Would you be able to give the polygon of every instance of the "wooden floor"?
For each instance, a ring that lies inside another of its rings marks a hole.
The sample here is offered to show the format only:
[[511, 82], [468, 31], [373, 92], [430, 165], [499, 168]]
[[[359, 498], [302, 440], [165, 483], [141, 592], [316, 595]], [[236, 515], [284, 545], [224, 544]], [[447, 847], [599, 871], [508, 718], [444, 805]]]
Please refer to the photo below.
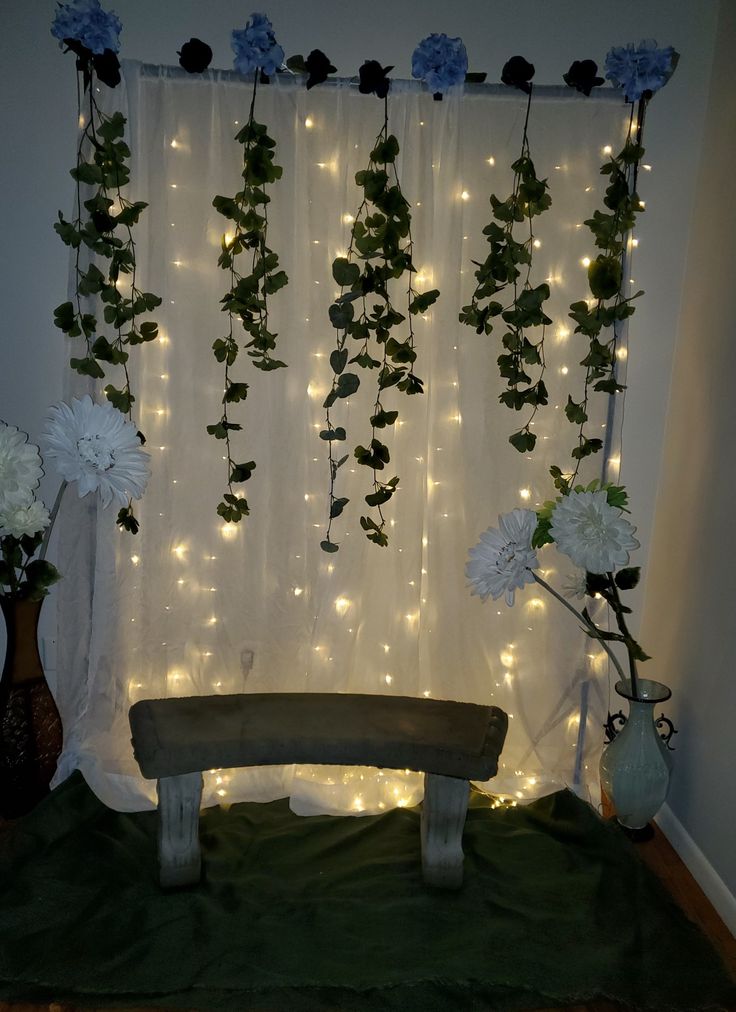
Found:
[[[636, 845], [644, 861], [658, 876], [688, 917], [700, 926], [722, 958], [732, 975], [736, 980], [736, 940], [711, 905], [678, 855], [659, 829], [655, 828], [653, 839]], [[0, 1003], [0, 1012], [105, 1012], [101, 1007], [93, 1008], [54, 1003], [41, 1005], [24, 1003], [18, 1004]], [[625, 1012], [625, 1006], [608, 1002], [595, 1002], [582, 1005], [530, 1010], [528, 1012]], [[157, 1012], [149, 1007], [130, 1008], [126, 1012]], [[736, 1008], [726, 1012], [736, 1012]]]

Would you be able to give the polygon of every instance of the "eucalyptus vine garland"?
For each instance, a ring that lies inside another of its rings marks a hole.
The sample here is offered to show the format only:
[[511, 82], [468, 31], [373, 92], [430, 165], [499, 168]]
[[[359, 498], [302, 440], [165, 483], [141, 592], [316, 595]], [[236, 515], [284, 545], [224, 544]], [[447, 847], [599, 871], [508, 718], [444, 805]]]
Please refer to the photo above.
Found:
[[[551, 294], [546, 282], [533, 287], [531, 283], [534, 242], [533, 219], [552, 206], [547, 180], [538, 178], [530, 152], [528, 129], [532, 92], [530, 81], [535, 69], [520, 57], [515, 57], [504, 66], [503, 82], [524, 90], [528, 95], [520, 155], [511, 165], [514, 174], [512, 192], [504, 201], [491, 193], [490, 200], [494, 219], [483, 230], [491, 249], [483, 263], [476, 263], [477, 284], [470, 303], [463, 307], [458, 319], [481, 334], [490, 335], [494, 326], [493, 319], [500, 316], [507, 328], [501, 339], [505, 350], [497, 359], [501, 377], [506, 380], [507, 389], [499, 395], [500, 402], [516, 412], [530, 406], [531, 412], [520, 429], [509, 436], [509, 442], [521, 453], [534, 450], [537, 438], [530, 428], [539, 407], [548, 404], [548, 394], [543, 378], [545, 370], [544, 343], [546, 326], [552, 323], [542, 307]], [[514, 237], [515, 225], [526, 224], [528, 235], [520, 241]], [[541, 334], [536, 341], [530, 337], [530, 330], [541, 327]], [[512, 291], [514, 299], [506, 305], [501, 299]], [[535, 379], [528, 373], [528, 367], [539, 367]], [[521, 285], [519, 281], [525, 268], [525, 276]]]
[[[279, 268], [279, 256], [268, 247], [268, 206], [270, 199], [265, 187], [281, 178], [283, 169], [274, 163], [275, 143], [265, 127], [254, 119], [259, 72], [272, 71], [283, 59], [283, 51], [276, 43], [270, 23], [263, 15], [252, 15], [245, 30], [233, 33], [233, 47], [236, 53], [236, 69], [254, 72], [253, 89], [248, 121], [234, 139], [243, 146], [243, 187], [233, 197], [215, 196], [212, 206], [232, 224], [233, 232], [223, 236], [218, 265], [229, 273], [229, 289], [221, 300], [228, 317], [228, 333], [213, 342], [214, 357], [224, 366], [224, 388], [222, 415], [216, 423], [207, 426], [207, 433], [226, 443], [227, 488], [216, 510], [225, 521], [236, 523], [249, 514], [248, 500], [235, 492], [233, 486], [247, 482], [256, 466], [255, 461], [237, 462], [233, 455], [230, 432], [242, 430], [242, 425], [230, 420], [229, 405], [247, 399], [248, 383], [232, 379], [230, 372], [241, 350], [235, 334], [235, 320], [239, 320], [250, 339], [244, 346], [255, 367], [265, 372], [285, 367], [286, 363], [272, 356], [278, 335], [269, 329], [269, 297], [288, 284], [288, 275]], [[238, 267], [241, 255], [247, 262], [247, 273], [241, 273]]]
[[[332, 522], [342, 514], [350, 499], [336, 494], [337, 471], [348, 461], [348, 454], [336, 455], [333, 447], [348, 438], [344, 427], [333, 425], [332, 409], [338, 400], [352, 396], [361, 385], [358, 373], [345, 370], [349, 363], [376, 373], [377, 391], [370, 418], [371, 438], [368, 446], [358, 444], [353, 451], [357, 461], [372, 472], [372, 489], [364, 498], [373, 513], [360, 516], [360, 523], [368, 540], [384, 548], [388, 543], [383, 507], [399, 488], [399, 476], [384, 481], [382, 475], [391, 458], [382, 432], [396, 424], [400, 412], [383, 402], [387, 391], [394, 388], [410, 396], [423, 393], [423, 382], [413, 370], [416, 357], [413, 317], [426, 311], [440, 295], [437, 289], [417, 294], [413, 284], [414, 273], [410, 205], [402, 193], [395, 161], [399, 153], [398, 140], [388, 131], [387, 70], [375, 61], [368, 61], [360, 69], [361, 90], [384, 98], [384, 121], [369, 158], [368, 166], [356, 174], [356, 184], [363, 189], [363, 198], [353, 223], [348, 256], [335, 258], [332, 267], [333, 278], [342, 290], [329, 309], [329, 319], [336, 332], [336, 345], [329, 358], [333, 374], [332, 385], [323, 405], [326, 410], [325, 428], [319, 436], [328, 443], [329, 485], [329, 519], [321, 548], [327, 552], [338, 552], [339, 546], [332, 538]], [[390, 288], [392, 282], [406, 279], [406, 315], [395, 307]], [[394, 335], [396, 328], [408, 321], [408, 333], [403, 340]], [[357, 341], [357, 351], [351, 358], [347, 339]]]
[[[77, 101], [80, 132], [75, 168], [70, 171], [77, 184], [74, 220], [67, 221], [60, 210], [54, 228], [64, 243], [75, 251], [73, 299], [60, 304], [54, 311], [54, 324], [71, 338], [84, 338], [84, 356], [70, 358], [70, 365], [77, 373], [99, 380], [106, 376], [105, 366], [121, 367], [123, 383], [117, 386], [109, 382], [103, 389], [110, 404], [132, 419], [133, 393], [127, 364], [131, 347], [157, 339], [158, 324], [140, 318], [161, 304], [161, 297], [138, 288], [136, 253], [133, 229], [147, 203], [125, 199], [121, 190], [129, 183], [130, 150], [124, 139], [126, 120], [120, 111], [108, 116], [100, 110], [95, 97], [97, 79], [113, 87], [120, 81], [118, 60], [111, 46], [117, 48], [118, 18], [101, 10], [97, 0], [88, 0], [87, 4], [60, 5], [52, 30], [77, 57]], [[99, 332], [97, 313], [85, 311], [82, 300], [93, 296], [101, 305], [104, 322], [113, 329], [110, 338]], [[118, 513], [117, 524], [135, 534], [138, 529], [131, 502]], [[82, 266], [82, 247], [89, 251], [91, 262]], [[127, 276], [130, 284], [127, 295], [121, 289], [122, 276]], [[109, 262], [104, 272], [92, 259]], [[84, 200], [82, 187], [88, 187], [90, 195]]]

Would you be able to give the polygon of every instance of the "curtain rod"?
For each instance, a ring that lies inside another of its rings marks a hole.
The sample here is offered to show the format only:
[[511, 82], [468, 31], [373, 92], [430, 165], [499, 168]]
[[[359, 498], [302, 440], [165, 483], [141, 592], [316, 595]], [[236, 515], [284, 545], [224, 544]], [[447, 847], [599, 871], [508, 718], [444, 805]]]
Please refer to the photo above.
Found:
[[[138, 68], [142, 77], [154, 78], [158, 77], [194, 81], [203, 80], [212, 82], [223, 81], [252, 86], [253, 75], [244, 76], [235, 71], [222, 69], [212, 69], [199, 74], [190, 74], [178, 66], [153, 64], [124, 59], [123, 64]], [[595, 89], [589, 98], [565, 85], [534, 85], [533, 99], [609, 102], [624, 103], [622, 90], [613, 88]], [[526, 95], [519, 90], [501, 84], [464, 84], [460, 95], [472, 95], [489, 96], [526, 101]], [[290, 88], [303, 88], [306, 80], [304, 76], [287, 72], [272, 76], [265, 87]], [[391, 79], [393, 93], [419, 93], [432, 94], [421, 81], [404, 79]], [[321, 89], [327, 87], [357, 88], [359, 79], [355, 77], [331, 77], [317, 86]]]

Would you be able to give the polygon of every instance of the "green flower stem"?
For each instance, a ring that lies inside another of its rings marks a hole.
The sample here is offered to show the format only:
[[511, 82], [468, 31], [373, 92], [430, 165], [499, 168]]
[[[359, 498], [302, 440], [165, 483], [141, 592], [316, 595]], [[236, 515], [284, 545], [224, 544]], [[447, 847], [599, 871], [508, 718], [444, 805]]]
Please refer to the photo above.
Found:
[[628, 653], [631, 678], [632, 695], [637, 699], [639, 698], [638, 685], [638, 677], [637, 664], [631, 646], [633, 640], [626, 624], [618, 590], [612, 573], [607, 574], [614, 604], [614, 610], [620, 631], [623, 636]]
[[60, 506], [62, 499], [68, 485], [67, 480], [62, 480], [53, 505], [50, 515], [50, 520], [43, 537], [38, 556], [39, 560], [44, 560], [46, 555], [51, 535]]
[[[626, 680], [625, 674], [617, 658], [612, 650], [600, 635], [596, 625], [591, 621], [586, 621], [585, 617], [579, 612], [561, 595], [549, 584], [535, 572], [533, 570], [529, 570], [537, 583], [543, 587], [576, 617], [599, 643], [609, 656], [620, 676], [622, 680]], [[632, 689], [635, 685], [632, 668]], [[636, 688], [633, 689], [636, 695]], [[620, 620], [618, 625], [621, 627]]]

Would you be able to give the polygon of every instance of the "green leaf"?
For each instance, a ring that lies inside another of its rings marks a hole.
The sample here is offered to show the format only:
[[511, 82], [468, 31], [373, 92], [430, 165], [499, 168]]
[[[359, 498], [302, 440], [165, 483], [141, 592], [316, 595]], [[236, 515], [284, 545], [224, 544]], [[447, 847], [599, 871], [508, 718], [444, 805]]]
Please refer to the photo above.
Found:
[[109, 384], [103, 389], [109, 402], [122, 413], [126, 414], [130, 411], [134, 398], [128, 388], [121, 390]]
[[330, 519], [335, 519], [341, 515], [345, 507], [349, 502], [349, 498], [337, 498], [333, 500], [330, 509]]
[[383, 428], [389, 425], [393, 425], [396, 421], [399, 415], [399, 411], [386, 411], [381, 409], [374, 415], [370, 419], [371, 425], [375, 428]]
[[379, 527], [370, 517], [360, 516], [360, 523], [363, 530], [367, 532], [367, 539], [375, 543], [382, 547], [388, 546], [388, 539], [381, 527]]
[[436, 301], [441, 293], [437, 288], [417, 295], [409, 304], [409, 311], [414, 314], [421, 314], [427, 311]]
[[264, 294], [269, 295], [273, 294], [288, 284], [288, 275], [283, 271], [279, 271], [279, 272], [269, 275], [266, 278], [263, 285], [263, 290]]
[[588, 420], [588, 416], [582, 403], [575, 403], [569, 394], [568, 399], [565, 409], [565, 413], [569, 421], [574, 424], [582, 424]]
[[243, 382], [230, 382], [223, 396], [223, 403], [230, 403], [239, 402], [246, 399], [249, 385]]
[[332, 369], [335, 374], [341, 374], [344, 370], [348, 360], [348, 353], [347, 349], [336, 349], [331, 352], [329, 361]]
[[81, 375], [86, 375], [95, 378], [103, 378], [105, 374], [103, 370], [96, 360], [93, 357], [89, 356], [83, 359], [70, 358], [70, 367]]
[[241, 464], [234, 464], [229, 479], [231, 483], [241, 483], [249, 480], [257, 464], [253, 461], [249, 461]]
[[340, 287], [352, 287], [358, 280], [360, 276], [360, 269], [358, 265], [350, 262], [347, 258], [339, 257], [333, 261], [332, 268], [332, 274], [335, 281]]
[[384, 140], [379, 142], [370, 153], [370, 159], [375, 162], [380, 164], [393, 163], [400, 150], [398, 142], [394, 135], [390, 135]]
[[622, 590], [630, 590], [638, 585], [640, 578], [640, 567], [628, 567], [618, 571], [614, 577], [617, 587]]
[[621, 286], [622, 276], [622, 269], [620, 261], [616, 258], [600, 255], [588, 265], [588, 280], [591, 292], [596, 299], [608, 299], [614, 297], [618, 292]]
[[320, 543], [320, 548], [324, 551], [328, 553], [334, 553], [339, 550], [339, 546], [336, 544], [328, 540], [322, 540]]
[[341, 302], [330, 305], [328, 312], [333, 327], [339, 330], [344, 330], [350, 325], [354, 317], [354, 308], [351, 302]]
[[126, 363], [129, 357], [128, 353], [116, 346], [110, 343], [104, 336], [99, 336], [92, 345], [92, 352], [96, 359], [117, 365]]
[[329, 441], [344, 441], [346, 438], [346, 430], [342, 427], [337, 427], [333, 429], [331, 428], [320, 431], [319, 436], [322, 440]]
[[524, 453], [533, 451], [537, 439], [536, 435], [526, 430], [522, 430], [509, 436], [509, 441], [519, 453]]
[[128, 506], [119, 510], [116, 520], [117, 525], [131, 534], [136, 535], [140, 529], [140, 525], [133, 513], [132, 507]]
[[139, 331], [141, 337], [143, 341], [147, 342], [155, 340], [158, 335], [158, 324], [152, 321], [146, 321], [140, 324]]
[[347, 398], [357, 391], [360, 385], [360, 379], [356, 374], [350, 373], [343, 373], [339, 376], [336, 391], [337, 397], [342, 398]]
[[72, 302], [66, 302], [61, 304], [54, 309], [54, 325], [63, 331], [68, 333], [74, 325], [76, 317]]

